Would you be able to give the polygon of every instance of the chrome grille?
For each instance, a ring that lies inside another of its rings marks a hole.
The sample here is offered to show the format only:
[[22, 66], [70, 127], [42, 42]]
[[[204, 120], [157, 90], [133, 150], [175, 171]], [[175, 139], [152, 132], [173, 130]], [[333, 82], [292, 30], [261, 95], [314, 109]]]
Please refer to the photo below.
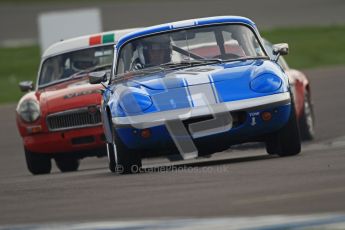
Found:
[[89, 127], [95, 126], [101, 124], [101, 115], [99, 107], [93, 106], [77, 109], [51, 114], [47, 116], [47, 121], [48, 127], [50, 131], [58, 131], [62, 130], [78, 128]]

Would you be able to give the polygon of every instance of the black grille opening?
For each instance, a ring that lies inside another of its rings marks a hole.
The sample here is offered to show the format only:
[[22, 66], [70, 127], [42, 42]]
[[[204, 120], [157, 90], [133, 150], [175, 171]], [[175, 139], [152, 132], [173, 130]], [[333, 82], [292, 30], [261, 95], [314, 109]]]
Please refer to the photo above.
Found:
[[[237, 112], [232, 112], [230, 113], [233, 119], [233, 126], [231, 127], [236, 127], [241, 125], [245, 122], [247, 117], [247, 113], [244, 111], [241, 111]], [[190, 124], [209, 120], [214, 119], [214, 116], [212, 115], [204, 115], [206, 116], [201, 116], [187, 119], [183, 121], [183, 122], [186, 127]]]
[[238, 111], [240, 112], [231, 112], [231, 116], [232, 115], [234, 120], [233, 125], [233, 127], [236, 127], [241, 125], [246, 122], [247, 116], [247, 112], [243, 111]]
[[47, 119], [48, 126], [51, 131], [63, 129], [73, 128], [80, 127], [96, 125], [101, 123], [101, 114], [99, 110], [99, 109], [94, 110], [84, 109], [79, 109], [81, 110], [72, 111], [68, 111], [61, 113], [49, 115]]
[[73, 145], [85, 144], [92, 143], [96, 140], [95, 139], [93, 136], [83, 136], [85, 137], [72, 138], [71, 142], [72, 142]]

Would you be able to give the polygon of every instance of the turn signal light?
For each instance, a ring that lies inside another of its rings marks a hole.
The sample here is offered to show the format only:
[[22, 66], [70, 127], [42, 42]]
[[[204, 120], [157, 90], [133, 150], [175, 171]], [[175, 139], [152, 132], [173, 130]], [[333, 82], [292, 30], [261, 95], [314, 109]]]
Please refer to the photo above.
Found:
[[39, 125], [37, 126], [33, 126], [27, 127], [28, 134], [29, 133], [38, 133], [42, 131], [42, 127]]
[[150, 129], [145, 129], [141, 130], [141, 137], [147, 139], [145, 138], [149, 138], [151, 135]]
[[266, 111], [266, 112], [261, 113], [261, 116], [264, 121], [268, 121], [271, 120], [272, 116], [272, 114], [271, 113]]

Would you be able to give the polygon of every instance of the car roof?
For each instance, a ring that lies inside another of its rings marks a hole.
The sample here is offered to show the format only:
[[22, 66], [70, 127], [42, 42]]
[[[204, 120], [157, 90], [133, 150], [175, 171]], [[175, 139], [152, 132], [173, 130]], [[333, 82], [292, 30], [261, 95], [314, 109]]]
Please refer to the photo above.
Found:
[[49, 57], [68, 52], [88, 48], [94, 46], [99, 46], [107, 44], [107, 45], [116, 44], [119, 39], [126, 34], [137, 30], [137, 28], [132, 28], [130, 29], [116, 30], [99, 33], [89, 35], [81, 36], [69, 39], [63, 40], [53, 44], [45, 50], [42, 56], [42, 59], [45, 59]]
[[218, 16], [214, 17], [210, 17], [194, 19], [179, 21], [152, 26], [137, 30], [124, 36], [117, 42], [117, 47], [120, 47], [129, 40], [148, 35], [155, 33], [170, 31], [178, 29], [191, 27], [196, 26], [210, 25], [214, 24], [229, 23], [239, 23], [246, 24], [257, 30], [256, 26], [254, 22], [248, 18], [243, 17], [239, 16]]

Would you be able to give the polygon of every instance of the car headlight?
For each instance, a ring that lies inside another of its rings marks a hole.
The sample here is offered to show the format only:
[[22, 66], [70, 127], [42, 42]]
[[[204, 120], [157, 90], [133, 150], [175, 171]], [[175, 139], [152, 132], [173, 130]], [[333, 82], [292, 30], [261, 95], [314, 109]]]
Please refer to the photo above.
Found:
[[127, 92], [122, 95], [121, 95], [119, 104], [126, 114], [130, 115], [139, 114], [143, 112], [148, 109], [152, 105], [152, 101], [149, 95], [139, 92], [127, 91]]
[[26, 122], [31, 122], [29, 123], [36, 121], [40, 116], [40, 109], [39, 105], [37, 101], [32, 99], [29, 99], [24, 101], [18, 106], [17, 111], [22, 120], [23, 120]]
[[272, 92], [277, 90], [281, 87], [282, 83], [282, 79], [279, 77], [273, 74], [265, 73], [253, 79], [250, 83], [250, 88], [254, 91], [260, 93], [267, 93]]

